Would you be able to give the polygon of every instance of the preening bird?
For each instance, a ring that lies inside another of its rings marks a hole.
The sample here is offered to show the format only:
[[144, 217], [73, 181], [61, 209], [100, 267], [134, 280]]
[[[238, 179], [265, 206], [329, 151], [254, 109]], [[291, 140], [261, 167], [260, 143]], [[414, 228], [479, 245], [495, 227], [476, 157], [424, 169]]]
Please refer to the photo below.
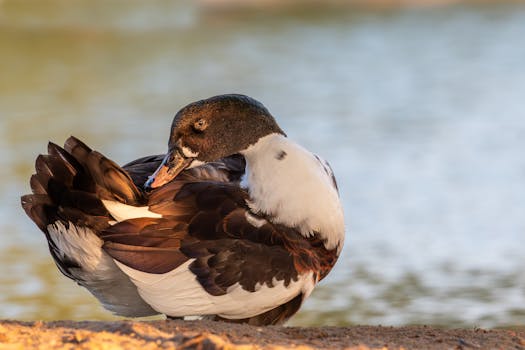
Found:
[[36, 173], [30, 179], [32, 193], [22, 197], [22, 205], [27, 214], [44, 233], [53, 259], [62, 273], [90, 291], [107, 309], [117, 315], [135, 317], [163, 314], [173, 318], [199, 316], [210, 319], [262, 325], [283, 323], [295, 314], [318, 282], [326, 276], [335, 264], [343, 246], [345, 232], [343, 213], [334, 176], [328, 163], [287, 138], [270, 113], [260, 102], [243, 95], [221, 95], [192, 103], [181, 109], [173, 120], [166, 154], [140, 158], [121, 167], [75, 138], [68, 138], [63, 148], [49, 142], [47, 155], [40, 155], [36, 160]]

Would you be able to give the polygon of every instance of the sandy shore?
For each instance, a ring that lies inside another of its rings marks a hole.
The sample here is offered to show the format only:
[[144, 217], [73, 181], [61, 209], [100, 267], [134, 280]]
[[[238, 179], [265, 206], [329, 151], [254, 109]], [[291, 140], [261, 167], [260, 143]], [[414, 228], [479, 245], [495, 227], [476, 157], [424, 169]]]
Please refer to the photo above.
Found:
[[298, 327], [257, 327], [205, 321], [161, 321], [139, 322], [130, 321], [106, 322], [86, 321], [82, 322], [66, 321], [42, 322], [0, 321], [0, 349], [110, 349], [121, 348], [164, 349], [172, 348], [181, 349], [322, 349], [490, 349], [525, 349], [525, 328], [516, 330], [454, 329], [443, 329], [426, 326], [404, 327], [386, 327], [372, 326], [304, 328]]

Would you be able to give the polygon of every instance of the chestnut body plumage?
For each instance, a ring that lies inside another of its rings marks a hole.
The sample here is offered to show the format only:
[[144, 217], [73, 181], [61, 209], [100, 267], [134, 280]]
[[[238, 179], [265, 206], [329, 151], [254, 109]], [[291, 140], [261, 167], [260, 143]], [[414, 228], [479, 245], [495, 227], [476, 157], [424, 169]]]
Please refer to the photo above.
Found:
[[27, 214], [46, 235], [51, 254], [61, 272], [89, 290], [109, 310], [118, 315], [136, 317], [162, 313], [172, 317], [196, 316], [261, 325], [282, 323], [294, 314], [319, 281], [332, 269], [342, 248], [344, 237], [344, 221], [334, 177], [328, 164], [288, 139], [264, 106], [249, 97], [238, 95], [221, 95], [186, 106], [174, 117], [167, 154], [141, 158], [121, 167], [71, 136], [62, 147], [49, 143], [48, 154], [37, 157], [36, 174], [31, 177], [32, 194], [22, 196], [22, 204]]

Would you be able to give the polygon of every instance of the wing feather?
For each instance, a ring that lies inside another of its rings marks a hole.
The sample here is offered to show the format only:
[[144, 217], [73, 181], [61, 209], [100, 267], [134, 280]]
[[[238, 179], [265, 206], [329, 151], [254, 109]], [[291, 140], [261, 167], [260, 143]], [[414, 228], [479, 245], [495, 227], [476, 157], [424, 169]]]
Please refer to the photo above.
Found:
[[[304, 238], [297, 232], [278, 227], [252, 213], [246, 203], [247, 193], [236, 185], [214, 182], [180, 182], [176, 184], [170, 184], [152, 192], [148, 203], [150, 210], [162, 213], [163, 218], [144, 218], [127, 220], [108, 228], [100, 236], [106, 242], [104, 248], [108, 254], [121, 263], [139, 271], [150, 273], [166, 273], [179, 267], [185, 262], [192, 260], [189, 269], [206, 292], [215, 296], [228, 294], [228, 289], [238, 284], [246, 291], [254, 292], [263, 285], [273, 287], [276, 281], [281, 281], [286, 287], [298, 279], [299, 274], [296, 265], [296, 256], [288, 249], [297, 242], [304, 245]], [[261, 221], [263, 225], [255, 225], [248, 219], [248, 215]], [[285, 244], [285, 236], [291, 236], [292, 240]]]

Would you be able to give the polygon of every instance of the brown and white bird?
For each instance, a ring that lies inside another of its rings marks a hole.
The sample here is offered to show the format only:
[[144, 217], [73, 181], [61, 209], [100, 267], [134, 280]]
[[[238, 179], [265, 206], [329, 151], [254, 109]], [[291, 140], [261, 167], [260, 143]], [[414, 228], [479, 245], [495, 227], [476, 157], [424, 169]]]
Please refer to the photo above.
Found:
[[288, 139], [266, 108], [254, 99], [243, 95], [221, 95], [189, 104], [177, 113], [172, 124], [167, 154], [141, 158], [121, 167], [72, 136], [62, 148], [50, 142], [47, 155], [40, 155], [36, 160], [36, 173], [30, 179], [32, 194], [22, 196], [22, 205], [28, 215], [45, 234], [51, 254], [62, 273], [90, 291], [109, 310], [118, 315], [132, 317], [162, 314], [175, 318], [193, 316], [261, 325], [282, 323], [295, 314], [316, 285], [333, 267], [342, 249], [345, 231], [343, 213], [333, 172], [325, 161]]

